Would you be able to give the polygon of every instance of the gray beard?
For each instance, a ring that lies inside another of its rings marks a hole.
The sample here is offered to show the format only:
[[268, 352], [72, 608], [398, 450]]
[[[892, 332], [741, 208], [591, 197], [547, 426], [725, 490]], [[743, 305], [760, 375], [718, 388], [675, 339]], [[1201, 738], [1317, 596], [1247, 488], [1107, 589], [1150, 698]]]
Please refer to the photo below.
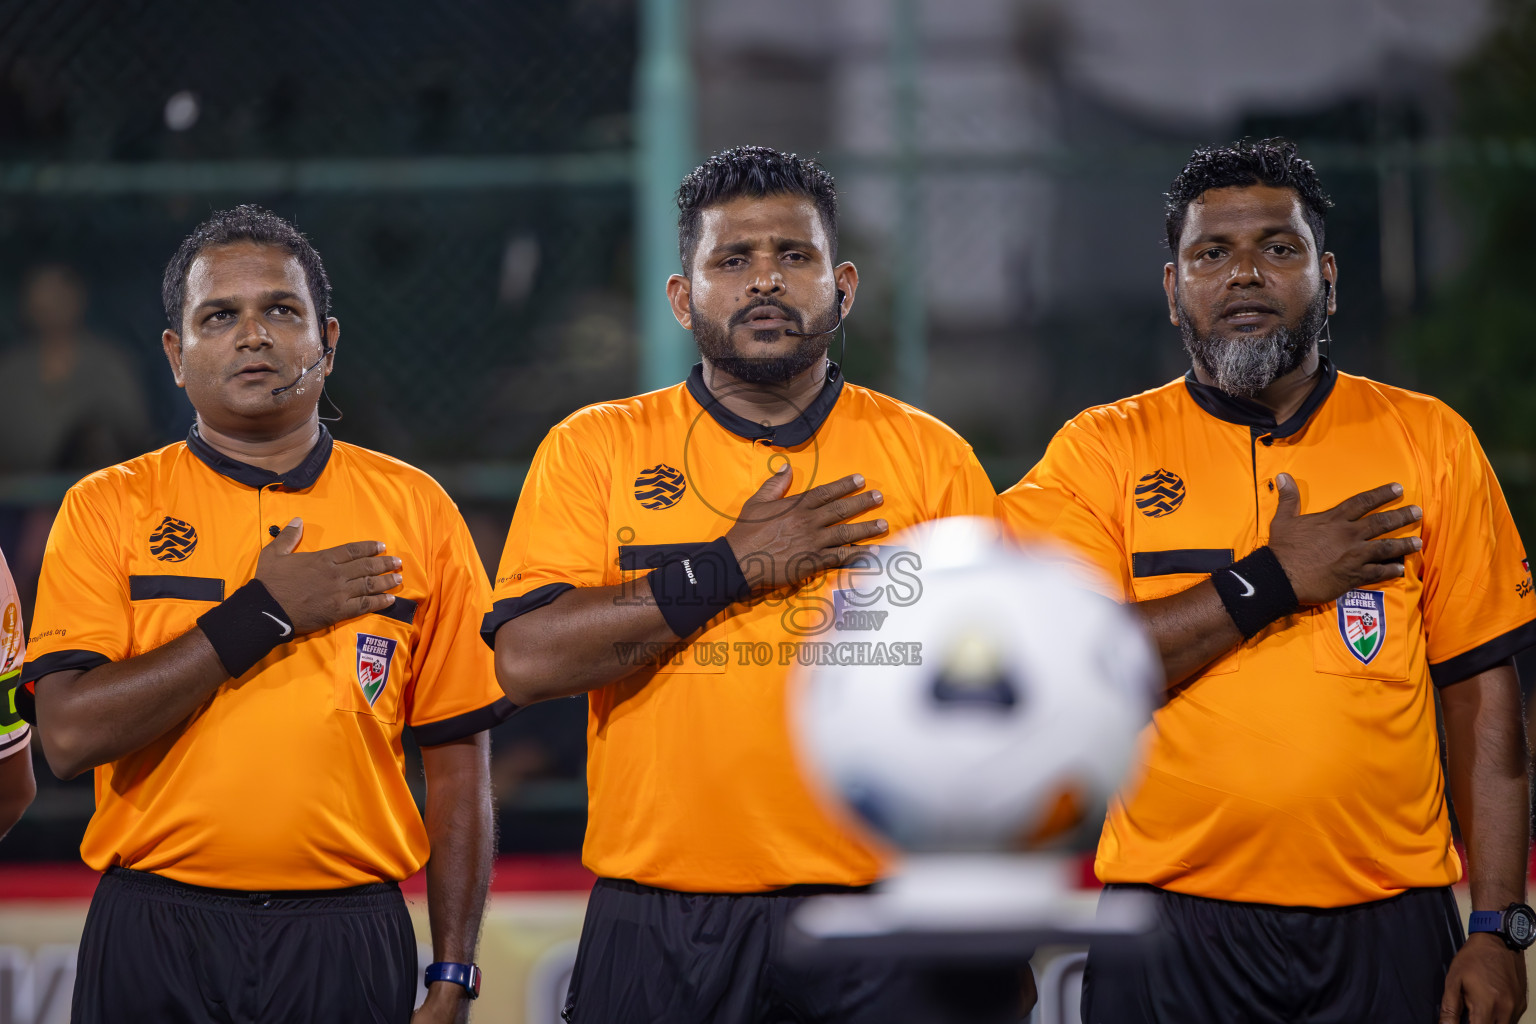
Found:
[[1178, 308], [1180, 333], [1186, 352], [1219, 390], [1235, 397], [1252, 398], [1283, 376], [1301, 365], [1319, 334], [1326, 318], [1325, 295], [1321, 290], [1296, 325], [1281, 325], [1263, 334], [1244, 334], [1228, 339], [1194, 329], [1191, 318], [1181, 303]]

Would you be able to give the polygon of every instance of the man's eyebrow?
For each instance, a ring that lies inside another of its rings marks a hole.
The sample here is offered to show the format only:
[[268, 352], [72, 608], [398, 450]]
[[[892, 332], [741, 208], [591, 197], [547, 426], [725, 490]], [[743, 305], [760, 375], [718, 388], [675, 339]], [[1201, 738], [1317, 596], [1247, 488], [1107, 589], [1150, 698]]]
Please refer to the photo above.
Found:
[[[1296, 226], [1288, 222], [1279, 224], [1268, 225], [1259, 229], [1259, 237], [1267, 238], [1280, 234], [1291, 234], [1307, 242], [1307, 236]], [[1218, 232], [1205, 232], [1197, 237], [1189, 244], [1204, 244], [1211, 243], [1230, 244], [1237, 235], [1230, 232]], [[1248, 231], [1242, 231], [1241, 235], [1249, 235]]]
[[[776, 251], [803, 250], [819, 252], [820, 248], [812, 242], [804, 239], [774, 236], [767, 241]], [[711, 251], [711, 255], [721, 255], [751, 252], [759, 244], [757, 239], [741, 239], [718, 244]]]
[[[263, 293], [259, 298], [263, 305], [269, 305], [274, 303], [297, 300], [302, 301], [303, 295], [284, 289], [277, 289]], [[220, 297], [203, 300], [195, 308], [200, 310], [205, 308], [218, 309], [232, 308], [239, 305], [240, 301], [237, 297]]]

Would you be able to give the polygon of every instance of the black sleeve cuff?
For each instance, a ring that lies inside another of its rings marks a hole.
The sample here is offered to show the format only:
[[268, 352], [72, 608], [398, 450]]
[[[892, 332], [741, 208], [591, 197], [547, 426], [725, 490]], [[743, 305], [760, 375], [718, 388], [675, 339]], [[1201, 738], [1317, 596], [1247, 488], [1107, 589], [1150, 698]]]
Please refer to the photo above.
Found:
[[1536, 619], [1461, 654], [1438, 664], [1430, 664], [1431, 679], [1436, 687], [1443, 687], [1463, 681], [1498, 665], [1507, 659], [1536, 644]]
[[481, 629], [482, 640], [494, 650], [496, 632], [506, 622], [551, 603], [564, 593], [575, 588], [573, 584], [558, 582], [544, 585], [518, 597], [505, 599], [495, 602], [491, 610], [484, 616]]
[[35, 682], [46, 675], [60, 671], [87, 670], [110, 663], [112, 659], [91, 650], [65, 650], [51, 653], [25, 662], [16, 687], [15, 696], [17, 711], [26, 722], [36, 726], [35, 693]]
[[443, 720], [411, 726], [413, 736], [419, 746], [432, 746], [455, 741], [489, 729], [511, 717], [519, 708], [504, 697], [482, 708]]

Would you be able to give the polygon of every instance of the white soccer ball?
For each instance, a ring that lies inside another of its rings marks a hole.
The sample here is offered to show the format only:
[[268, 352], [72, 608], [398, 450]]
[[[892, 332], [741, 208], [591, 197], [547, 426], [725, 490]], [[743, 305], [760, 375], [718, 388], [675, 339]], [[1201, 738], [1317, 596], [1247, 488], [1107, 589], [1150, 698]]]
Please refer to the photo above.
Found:
[[878, 832], [909, 852], [942, 852], [1023, 850], [1096, 841], [1106, 800], [1124, 780], [1163, 674], [1137, 615], [1082, 586], [1060, 550], [1018, 548], [989, 519], [959, 518], [931, 522], [871, 551], [871, 564], [834, 583], [835, 631], [819, 656], [798, 672], [791, 712], [807, 774]]

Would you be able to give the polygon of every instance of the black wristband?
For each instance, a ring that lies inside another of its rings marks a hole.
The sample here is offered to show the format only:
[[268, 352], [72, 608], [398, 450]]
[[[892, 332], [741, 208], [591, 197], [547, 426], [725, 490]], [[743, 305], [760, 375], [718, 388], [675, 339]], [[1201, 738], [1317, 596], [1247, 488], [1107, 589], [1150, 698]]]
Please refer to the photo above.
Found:
[[1227, 611], [1245, 639], [1250, 639], [1270, 624], [1298, 610], [1300, 604], [1285, 572], [1271, 548], [1263, 546], [1228, 567], [1213, 573], [1211, 579]]
[[732, 604], [745, 599], [751, 592], [739, 563], [726, 538], [722, 537], [654, 570], [647, 575], [653, 596], [668, 625], [679, 638], [685, 639], [703, 627], [709, 620]]
[[232, 679], [240, 677], [276, 647], [294, 638], [294, 631], [289, 616], [259, 580], [254, 579], [233, 592], [228, 598], [198, 618], [197, 622]]

